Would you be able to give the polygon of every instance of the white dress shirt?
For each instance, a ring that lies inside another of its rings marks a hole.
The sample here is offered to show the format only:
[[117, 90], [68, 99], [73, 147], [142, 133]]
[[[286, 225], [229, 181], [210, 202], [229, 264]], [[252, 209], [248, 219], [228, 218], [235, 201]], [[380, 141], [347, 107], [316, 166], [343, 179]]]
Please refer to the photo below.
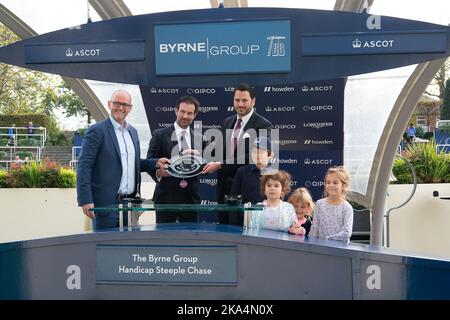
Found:
[[191, 148], [191, 142], [190, 129], [189, 127], [185, 129], [181, 128], [175, 121], [174, 123], [175, 131], [178, 143], [179, 149], [181, 149], [181, 141], [182, 131], [185, 131], [185, 137], [187, 144], [189, 147], [190, 150]]
[[[247, 114], [243, 117], [240, 119], [242, 119], [240, 131], [239, 132], [237, 138], [239, 141], [239, 138], [243, 132], [244, 127], [245, 127], [248, 122], [254, 111], [253, 107], [252, 110]], [[234, 128], [235, 128], [237, 124], [237, 120], [239, 117], [238, 115], [234, 125], [233, 130], [234, 133]], [[233, 135], [231, 135], [231, 143], [233, 139]]]
[[132, 194], [135, 190], [135, 149], [127, 123], [125, 121], [125, 126], [123, 127], [111, 117], [110, 117], [118, 141], [120, 152], [122, 168], [122, 173], [120, 185], [118, 192], [118, 194]]

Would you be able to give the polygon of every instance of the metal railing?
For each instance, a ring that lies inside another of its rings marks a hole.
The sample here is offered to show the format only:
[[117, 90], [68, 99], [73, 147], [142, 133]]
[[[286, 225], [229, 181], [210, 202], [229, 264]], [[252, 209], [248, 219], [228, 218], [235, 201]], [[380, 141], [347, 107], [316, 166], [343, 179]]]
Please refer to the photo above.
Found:
[[79, 154], [81, 150], [81, 146], [76, 146], [72, 147], [72, 159], [69, 163], [69, 165], [72, 170], [76, 170], [77, 165], [78, 161]]
[[46, 132], [46, 127], [33, 127], [33, 133], [29, 133], [29, 128], [25, 127], [0, 127], [0, 141], [5, 140], [7, 141], [6, 145], [11, 146], [20, 146], [17, 141], [27, 141], [31, 140], [38, 141], [38, 145], [42, 148], [44, 147], [47, 137]]
[[386, 227], [384, 231], [385, 231], [385, 234], [383, 238], [383, 244], [387, 247], [391, 246], [390, 245], [390, 215], [392, 211], [400, 208], [407, 204], [412, 198], [414, 195], [417, 188], [417, 175], [416, 171], [414, 167], [409, 160], [402, 156], [398, 155], [396, 155], [396, 157], [401, 159], [405, 161], [405, 162], [408, 166], [410, 168], [413, 179], [413, 186], [412, 190], [406, 200], [402, 202], [402, 203], [387, 210], [384, 216], [385, 220]]
[[[16, 163], [25, 163], [32, 160], [39, 161], [41, 160], [42, 148], [35, 146], [0, 146], [0, 152], [4, 153], [0, 159], [0, 169], [9, 170], [11, 166], [11, 164]], [[32, 156], [25, 156], [24, 158], [16, 159], [16, 155], [20, 152], [30, 152]], [[29, 159], [24, 159], [27, 157]]]

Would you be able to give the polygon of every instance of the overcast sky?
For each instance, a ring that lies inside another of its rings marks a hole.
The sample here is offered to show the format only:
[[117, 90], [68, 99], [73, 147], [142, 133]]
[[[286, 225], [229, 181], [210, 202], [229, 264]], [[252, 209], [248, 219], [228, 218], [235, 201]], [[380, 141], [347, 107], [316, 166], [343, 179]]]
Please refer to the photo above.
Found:
[[[84, 23], [87, 21], [87, 0], [0, 0], [1, 3], [21, 18], [40, 34]], [[450, 0], [428, 0], [424, 1], [414, 0], [375, 0], [370, 12], [376, 14], [392, 16], [437, 23], [446, 25], [450, 23]], [[182, 1], [168, 0], [153, 0], [149, 1], [137, 0], [123, 0], [134, 14], [191, 9], [210, 8], [210, 0], [186, 0]], [[324, 10], [333, 10], [335, 0], [248, 0], [249, 7], [278, 7], [301, 8], [312, 8]], [[91, 7], [90, 13], [94, 22], [100, 19]]]

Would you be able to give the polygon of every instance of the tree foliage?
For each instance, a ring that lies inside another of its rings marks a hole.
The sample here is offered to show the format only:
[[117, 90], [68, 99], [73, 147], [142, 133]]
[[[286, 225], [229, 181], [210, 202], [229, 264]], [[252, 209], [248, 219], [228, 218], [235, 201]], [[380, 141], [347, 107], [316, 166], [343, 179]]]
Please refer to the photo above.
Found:
[[91, 115], [89, 111], [86, 106], [77, 94], [71, 89], [67, 83], [63, 80], [59, 86], [53, 90], [47, 90], [45, 97], [45, 103], [53, 110], [57, 109], [61, 109], [66, 117], [75, 116], [83, 117], [86, 116], [87, 118], [87, 123], [91, 123]]
[[440, 68], [430, 83], [425, 93], [431, 96], [433, 96], [437, 97], [442, 101], [443, 101], [445, 92], [445, 85], [446, 81], [449, 77], [450, 71], [450, 59], [447, 59], [444, 63]]
[[440, 116], [441, 120], [450, 120], [450, 80], [449, 78], [446, 82], [445, 86], [445, 90], [444, 101], [441, 110]]
[[[60, 76], [53, 75], [49, 74], [0, 63], [0, 114], [16, 115], [19, 114], [45, 114], [53, 118], [55, 110], [60, 109], [66, 117], [75, 116], [86, 116], [89, 124], [91, 121], [91, 116], [87, 108], [79, 97]], [[0, 46], [8, 45], [19, 40], [19, 37], [2, 24], [0, 24]]]
[[[416, 108], [418, 114], [426, 117], [428, 125], [440, 112], [440, 117], [442, 120], [446, 119], [450, 119], [450, 106], [448, 106], [449, 102], [447, 102], [447, 106], [445, 108], [445, 97], [447, 94], [448, 98], [446, 99], [450, 99], [449, 93], [445, 93], [448, 91], [448, 81], [450, 74], [450, 59], [447, 59], [444, 63], [440, 68], [426, 89], [425, 94], [439, 98], [438, 102], [429, 101], [431, 102], [426, 102], [422, 99], [418, 104]], [[446, 108], [449, 111], [445, 111]]]
[[430, 125], [436, 118], [440, 113], [441, 106], [442, 102], [438, 98], [434, 98], [424, 95], [423, 95], [421, 99], [416, 106], [417, 114], [425, 117], [426, 118], [426, 122], [428, 126], [428, 130], [430, 130]]
[[[0, 63], [0, 114], [22, 114], [41, 113], [51, 115], [53, 111], [44, 101], [45, 93], [60, 81], [60, 77], [5, 64]], [[7, 28], [0, 23], [0, 45], [4, 46], [19, 40], [19, 38]]]

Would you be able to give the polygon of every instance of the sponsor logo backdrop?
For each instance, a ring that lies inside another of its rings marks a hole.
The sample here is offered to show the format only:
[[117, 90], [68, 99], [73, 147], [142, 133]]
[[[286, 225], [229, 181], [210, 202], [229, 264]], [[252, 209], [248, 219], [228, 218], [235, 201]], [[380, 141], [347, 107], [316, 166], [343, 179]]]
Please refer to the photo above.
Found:
[[[344, 91], [345, 83], [344, 78], [324, 81], [293, 84], [282, 86], [274, 86], [270, 85], [256, 86], [256, 111], [271, 121], [276, 129], [279, 129], [279, 153], [274, 160], [280, 168], [289, 172], [293, 178], [292, 188], [307, 187], [311, 192], [315, 200], [321, 198], [323, 191], [323, 180], [324, 174], [329, 166], [343, 165], [343, 139]], [[233, 87], [211, 87], [207, 88], [187, 87], [153, 87], [141, 86], [141, 91], [150, 127], [152, 131], [172, 124], [175, 120], [175, 107], [176, 101], [180, 96], [188, 94], [196, 97], [200, 101], [201, 106], [194, 123], [196, 129], [200, 128], [204, 131], [210, 129], [220, 129], [223, 121], [226, 117], [235, 114], [233, 106]], [[217, 174], [206, 176], [200, 176], [200, 191], [203, 203], [208, 204], [216, 203], [215, 195], [217, 179]], [[215, 216], [210, 214], [200, 214], [200, 221], [215, 221]]]

